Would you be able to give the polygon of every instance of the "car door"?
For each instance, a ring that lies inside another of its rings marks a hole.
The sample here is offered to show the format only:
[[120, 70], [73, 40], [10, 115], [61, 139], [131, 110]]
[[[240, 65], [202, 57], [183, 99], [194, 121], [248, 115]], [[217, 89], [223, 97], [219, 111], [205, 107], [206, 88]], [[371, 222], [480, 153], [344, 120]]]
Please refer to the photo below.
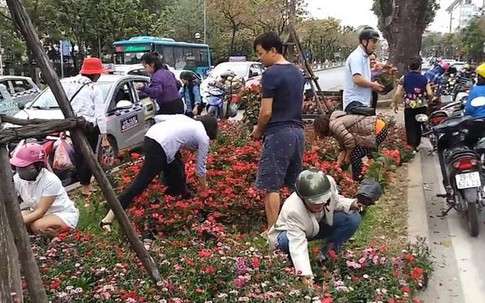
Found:
[[[106, 116], [107, 116], [107, 125], [108, 133], [112, 135], [116, 140], [118, 151], [131, 147], [141, 145], [144, 139], [145, 129], [145, 112], [142, 103], [137, 100], [135, 90], [133, 85], [133, 81], [127, 80], [123, 80], [116, 85], [109, 103]], [[127, 101], [131, 103], [124, 107], [117, 107], [120, 101]]]
[[[148, 128], [154, 124], [154, 117], [156, 114], [156, 110], [155, 101], [146, 94], [140, 91], [136, 91], [136, 95], [137, 101], [144, 105], [143, 106], [145, 111], [145, 126], [148, 131]], [[133, 86], [136, 88], [139, 84], [146, 86], [150, 85], [149, 84], [149, 80], [148, 78], [146, 79], [137, 79], [133, 81]]]
[[10, 88], [12, 91], [12, 96], [15, 101], [20, 104], [24, 105], [32, 100], [36, 97], [39, 92], [37, 86], [32, 82], [25, 79], [10, 79]]

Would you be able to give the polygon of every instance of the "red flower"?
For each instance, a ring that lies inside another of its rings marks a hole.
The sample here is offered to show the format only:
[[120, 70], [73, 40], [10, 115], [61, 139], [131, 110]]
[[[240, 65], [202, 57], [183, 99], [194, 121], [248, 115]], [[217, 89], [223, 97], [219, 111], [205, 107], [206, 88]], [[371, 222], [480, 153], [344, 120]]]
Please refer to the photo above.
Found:
[[252, 266], [257, 269], [258, 268], [260, 267], [260, 259], [257, 257], [253, 257], [252, 260]]
[[423, 269], [418, 267], [414, 268], [411, 274], [411, 278], [415, 280], [416, 280], [420, 279], [423, 275]]
[[58, 289], [60, 285], [60, 281], [59, 280], [55, 280], [50, 283], [50, 288], [53, 289]]
[[202, 250], [198, 252], [198, 255], [203, 258], [208, 258], [212, 256], [212, 253], [210, 251], [204, 250]]
[[335, 251], [334, 250], [330, 250], [329, 252], [329, 256], [332, 261], [337, 261], [338, 257]]

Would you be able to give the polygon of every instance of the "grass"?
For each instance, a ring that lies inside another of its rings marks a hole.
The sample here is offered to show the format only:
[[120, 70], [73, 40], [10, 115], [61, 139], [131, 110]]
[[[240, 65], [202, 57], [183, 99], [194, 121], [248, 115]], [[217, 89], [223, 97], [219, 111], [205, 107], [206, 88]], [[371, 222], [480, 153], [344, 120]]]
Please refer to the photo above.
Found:
[[398, 253], [405, 248], [407, 241], [407, 215], [408, 211], [407, 202], [407, 164], [397, 170], [395, 177], [395, 183], [389, 186], [377, 205], [370, 207], [364, 216], [360, 227], [358, 231], [349, 246], [355, 249], [362, 249], [369, 245], [369, 243], [373, 243], [377, 246], [385, 245], [390, 251]]

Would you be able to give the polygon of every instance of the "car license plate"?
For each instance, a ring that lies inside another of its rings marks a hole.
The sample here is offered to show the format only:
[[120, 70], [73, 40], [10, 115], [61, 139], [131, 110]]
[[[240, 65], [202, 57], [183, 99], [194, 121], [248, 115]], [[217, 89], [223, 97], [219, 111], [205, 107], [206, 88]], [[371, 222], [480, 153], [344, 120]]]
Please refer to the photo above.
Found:
[[463, 189], [476, 187], [480, 187], [481, 185], [480, 177], [479, 172], [472, 172], [463, 174], [458, 174], [455, 176], [456, 184], [458, 189]]
[[135, 127], [139, 124], [137, 115], [133, 115], [135, 116], [128, 117], [120, 121], [121, 134]]

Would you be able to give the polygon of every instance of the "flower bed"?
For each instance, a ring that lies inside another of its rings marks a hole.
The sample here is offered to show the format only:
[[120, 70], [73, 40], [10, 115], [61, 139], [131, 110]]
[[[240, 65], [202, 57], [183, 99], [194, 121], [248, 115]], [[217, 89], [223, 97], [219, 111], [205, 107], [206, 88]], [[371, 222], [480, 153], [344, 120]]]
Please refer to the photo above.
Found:
[[[383, 248], [370, 247], [362, 252], [345, 252], [339, 256], [332, 256], [325, 269], [313, 268], [319, 277], [313, 290], [303, 290], [286, 257], [282, 254], [268, 252], [266, 242], [257, 235], [264, 229], [265, 217], [261, 196], [254, 186], [261, 143], [250, 141], [248, 129], [240, 123], [225, 122], [220, 125], [220, 136], [212, 146], [208, 162], [209, 194], [184, 201], [162, 196], [163, 188], [157, 181], [152, 182], [149, 189], [136, 200], [128, 213], [138, 230], [155, 227], [159, 237], [154, 243], [152, 253], [164, 279], [158, 286], [151, 283], [127, 244], [115, 235], [107, 236], [90, 233], [90, 227], [64, 235], [49, 244], [35, 238], [34, 246], [50, 299], [54, 302], [307, 302], [413, 302], [413, 297], [429, 270], [428, 253], [422, 243], [409, 249], [401, 255], [392, 255]], [[305, 160], [305, 167], [314, 166], [334, 176], [343, 195], [353, 196], [358, 188], [348, 172], [336, 166], [335, 159], [338, 152], [334, 139], [316, 140], [308, 125]], [[409, 159], [410, 149], [399, 143], [403, 134], [400, 128], [390, 127], [390, 138], [385, 144], [387, 149], [377, 155], [368, 166], [368, 174], [376, 174], [384, 186], [389, 188], [393, 170], [403, 162]], [[117, 193], [129, 185], [140, 167], [140, 155], [132, 154], [133, 164], [119, 173], [110, 176]], [[195, 184], [195, 159], [193, 153], [184, 153], [189, 183]], [[100, 196], [90, 202], [99, 208]], [[403, 146], [401, 151], [395, 150], [393, 146]], [[98, 208], [95, 213], [104, 213], [104, 209]], [[381, 160], [383, 165], [371, 165]]]

